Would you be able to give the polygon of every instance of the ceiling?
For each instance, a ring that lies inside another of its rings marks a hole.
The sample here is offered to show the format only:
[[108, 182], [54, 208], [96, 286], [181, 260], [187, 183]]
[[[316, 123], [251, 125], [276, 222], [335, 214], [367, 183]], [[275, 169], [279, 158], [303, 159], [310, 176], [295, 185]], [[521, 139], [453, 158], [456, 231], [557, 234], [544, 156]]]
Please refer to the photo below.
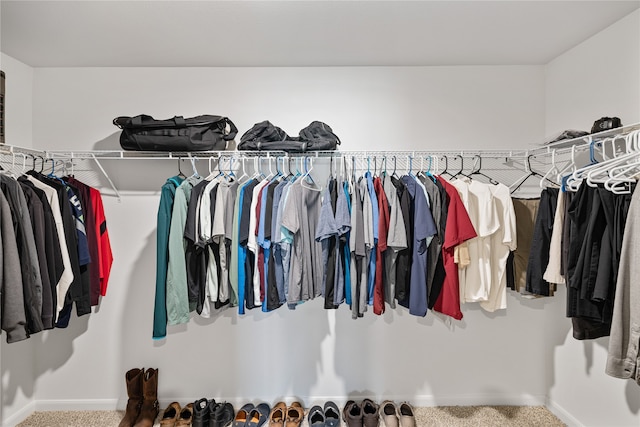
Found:
[[0, 51], [33, 67], [178, 66], [360, 66], [513, 65], [545, 64], [640, 7], [640, 0], [624, 1], [314, 1], [241, 1], [14, 1], [0, 0]]

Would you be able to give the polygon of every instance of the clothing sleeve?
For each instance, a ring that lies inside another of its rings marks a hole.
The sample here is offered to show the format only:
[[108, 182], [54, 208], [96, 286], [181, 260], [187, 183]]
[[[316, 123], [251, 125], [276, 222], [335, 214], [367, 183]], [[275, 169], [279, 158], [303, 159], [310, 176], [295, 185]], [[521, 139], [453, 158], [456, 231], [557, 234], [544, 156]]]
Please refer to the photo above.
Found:
[[293, 199], [296, 199], [295, 193], [297, 193], [292, 185], [288, 193], [288, 196], [286, 202], [286, 209], [283, 209], [282, 218], [282, 226], [294, 234], [297, 233], [300, 228], [300, 220], [298, 216], [298, 203]]
[[24, 309], [24, 299], [22, 277], [15, 234], [10, 209], [4, 195], [0, 191], [0, 297], [0, 313], [1, 328], [6, 334], [6, 343], [12, 343], [28, 339], [26, 328], [26, 315]]
[[223, 189], [222, 185], [219, 185], [218, 192], [213, 209], [214, 214], [212, 215], [213, 219], [211, 230], [211, 234], [210, 238], [213, 237], [218, 243], [221, 242], [225, 235], [225, 230], [226, 216], [225, 206], [228, 201], [226, 196], [228, 189]]
[[318, 225], [315, 232], [315, 240], [319, 242], [329, 238], [338, 234], [336, 227], [335, 220], [331, 207], [330, 198], [330, 192], [328, 187], [324, 194], [319, 216]]
[[[28, 209], [24, 194], [20, 188], [17, 188], [17, 193], [20, 209], [21, 221], [23, 225], [24, 237], [27, 250], [26, 253], [26, 259], [21, 259], [21, 262], [26, 262], [30, 266], [28, 269], [30, 276], [28, 282], [32, 290], [32, 300], [26, 302], [31, 314], [34, 330], [30, 332], [38, 332], [42, 330], [43, 326], [41, 317], [43, 300], [42, 281], [38, 261], [36, 245]], [[26, 280], [23, 274], [23, 282]]]
[[453, 221], [448, 221], [445, 233], [445, 239], [443, 247], [448, 248], [454, 247], [465, 241], [473, 238], [477, 236], [476, 232], [474, 228], [468, 213], [461, 200], [457, 194], [451, 197], [448, 214], [453, 216]]
[[210, 241], [211, 237], [213, 236], [212, 229], [212, 220], [216, 220], [214, 216], [212, 219], [211, 202], [211, 194], [212, 188], [216, 183], [211, 182], [207, 184], [198, 200], [197, 210], [198, 224], [197, 232], [198, 232], [200, 240], [205, 243]]
[[169, 236], [169, 251], [167, 277], [167, 308], [168, 324], [175, 325], [189, 322], [189, 308], [184, 238], [184, 227], [187, 217], [187, 199], [182, 184], [176, 191], [172, 214]]
[[101, 194], [99, 190], [91, 188], [90, 193], [95, 214], [96, 226], [96, 234], [98, 245], [98, 249], [100, 280], [100, 292], [102, 296], [106, 295], [111, 269], [113, 262], [113, 255], [107, 225]]

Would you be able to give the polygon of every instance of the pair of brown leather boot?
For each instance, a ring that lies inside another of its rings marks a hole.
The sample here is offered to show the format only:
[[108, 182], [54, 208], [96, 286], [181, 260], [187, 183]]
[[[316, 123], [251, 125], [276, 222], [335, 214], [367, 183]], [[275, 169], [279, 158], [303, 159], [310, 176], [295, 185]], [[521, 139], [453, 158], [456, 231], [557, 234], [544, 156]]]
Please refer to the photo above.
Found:
[[125, 414], [118, 427], [152, 427], [159, 412], [159, 406], [157, 398], [158, 378], [158, 369], [141, 369], [135, 368], [128, 371], [125, 376], [128, 398]]

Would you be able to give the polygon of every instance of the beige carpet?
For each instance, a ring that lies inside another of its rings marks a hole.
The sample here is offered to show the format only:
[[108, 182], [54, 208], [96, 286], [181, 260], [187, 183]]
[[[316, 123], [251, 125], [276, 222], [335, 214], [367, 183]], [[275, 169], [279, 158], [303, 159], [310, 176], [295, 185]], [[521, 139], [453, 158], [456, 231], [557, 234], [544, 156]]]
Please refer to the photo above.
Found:
[[[489, 426], [493, 427], [510, 426], [522, 427], [537, 426], [552, 427], [566, 426], [560, 420], [544, 407], [540, 406], [532, 407], [508, 406], [455, 406], [445, 407], [415, 408], [417, 427], [464, 426]], [[65, 411], [63, 412], [35, 412], [17, 427], [117, 427], [123, 413], [118, 411]], [[308, 425], [306, 421], [301, 426], [305, 427]]]

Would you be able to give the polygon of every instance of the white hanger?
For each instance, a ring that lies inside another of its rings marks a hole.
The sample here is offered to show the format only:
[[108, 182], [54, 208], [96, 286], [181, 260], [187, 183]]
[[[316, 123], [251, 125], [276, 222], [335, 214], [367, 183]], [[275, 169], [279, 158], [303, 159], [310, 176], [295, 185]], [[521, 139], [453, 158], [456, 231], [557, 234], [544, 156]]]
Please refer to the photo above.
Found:
[[541, 179], [539, 184], [541, 189], [544, 189], [547, 185], [544, 184], [546, 183], [550, 183], [554, 185], [556, 185], [556, 183], [551, 181], [549, 178], [552, 174], [557, 176], [559, 173], [559, 171], [556, 164], [556, 149], [553, 149], [551, 154], [552, 164], [551, 168], [543, 175]]
[[[313, 163], [311, 158], [305, 157], [304, 165], [306, 170], [300, 179], [300, 184], [304, 187], [316, 191], [322, 191], [322, 187], [317, 185], [314, 180], [310, 173], [313, 169]], [[306, 181], [310, 179], [313, 186], [309, 185], [310, 184], [305, 185]], [[310, 164], [310, 168], [306, 169], [307, 163], [307, 159]]]
[[189, 156], [193, 171], [193, 177], [200, 177], [195, 164], [197, 159], [196, 158], [189, 155]]
[[[627, 150], [627, 154], [610, 159], [589, 170], [586, 175], [587, 183], [592, 186], [619, 178], [624, 179], [623, 183], [629, 181], [623, 178], [627, 173], [623, 171], [630, 171], [636, 167], [635, 161], [636, 161], [639, 153], [637, 139], [640, 132], [634, 131], [625, 137], [626, 146]], [[621, 136], [617, 136], [611, 139], [612, 145], [614, 147], [613, 142]], [[618, 171], [615, 177], [611, 175], [611, 171]]]
[[238, 183], [243, 183], [249, 180], [250, 178], [246, 171], [245, 166], [245, 158], [246, 157], [242, 156], [240, 158], [241, 163], [242, 175], [237, 179]]

